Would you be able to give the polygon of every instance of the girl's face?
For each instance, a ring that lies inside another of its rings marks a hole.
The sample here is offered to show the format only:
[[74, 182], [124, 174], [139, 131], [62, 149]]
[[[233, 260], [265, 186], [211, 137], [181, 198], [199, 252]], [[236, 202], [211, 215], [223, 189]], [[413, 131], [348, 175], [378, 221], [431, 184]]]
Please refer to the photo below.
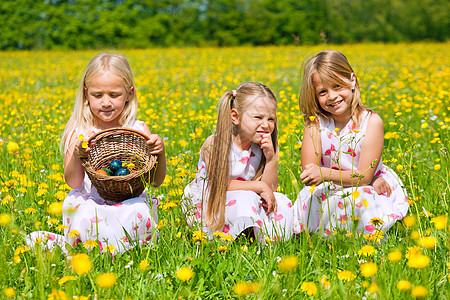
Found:
[[250, 104], [248, 106], [243, 112], [239, 112], [235, 109], [232, 109], [231, 114], [233, 123], [237, 126], [237, 133], [243, 147], [246, 148], [251, 146], [251, 143], [261, 144], [262, 136], [266, 134], [271, 134], [274, 130], [276, 123], [276, 103], [264, 97], [254, 96], [254, 99], [248, 99]]
[[130, 99], [133, 92], [133, 86], [128, 93], [123, 83], [122, 79], [118, 76], [108, 71], [104, 71], [99, 73], [93, 77], [88, 87], [85, 92], [90, 108], [96, 119], [99, 129], [105, 129], [115, 127], [120, 127], [119, 120], [126, 103]]
[[330, 113], [333, 118], [344, 117], [350, 117], [351, 107], [351, 103], [353, 98], [352, 87], [354, 90], [356, 82], [356, 77], [353, 73], [350, 80], [338, 75], [347, 85], [342, 85], [334, 83], [323, 83], [318, 75], [314, 73], [313, 80], [315, 90], [315, 94], [321, 108], [325, 111]]

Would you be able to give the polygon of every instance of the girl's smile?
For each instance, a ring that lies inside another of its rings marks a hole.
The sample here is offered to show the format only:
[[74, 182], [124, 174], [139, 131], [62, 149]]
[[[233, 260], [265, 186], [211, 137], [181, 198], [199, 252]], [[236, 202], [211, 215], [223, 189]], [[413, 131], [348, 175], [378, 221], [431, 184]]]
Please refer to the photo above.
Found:
[[121, 125], [119, 121], [122, 112], [129, 97], [133, 90], [132, 87], [128, 93], [124, 86], [122, 79], [118, 76], [108, 71], [104, 71], [93, 77], [86, 91], [86, 95], [90, 108], [96, 118], [98, 129], [104, 129], [112, 127], [117, 127]]
[[356, 82], [356, 78], [353, 74], [351, 80], [343, 77], [339, 76], [343, 83], [323, 83], [318, 75], [314, 73], [313, 80], [316, 98], [320, 106], [324, 111], [328, 112], [335, 121], [336, 124], [341, 124], [345, 125], [351, 116], [351, 105], [353, 98], [352, 86], [354, 86]]

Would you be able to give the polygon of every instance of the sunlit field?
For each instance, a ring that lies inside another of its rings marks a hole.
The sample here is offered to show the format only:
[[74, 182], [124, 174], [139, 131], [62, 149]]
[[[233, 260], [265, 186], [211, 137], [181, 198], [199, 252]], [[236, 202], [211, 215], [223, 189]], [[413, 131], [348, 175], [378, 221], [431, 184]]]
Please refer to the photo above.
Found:
[[[129, 50], [120, 51], [130, 60], [138, 92], [139, 106], [138, 118], [147, 122], [151, 130], [164, 138], [168, 161], [167, 176], [162, 186], [148, 191], [162, 201], [158, 209], [160, 238], [156, 244], [137, 247], [123, 254], [103, 252], [97, 246], [90, 252], [80, 243], [67, 257], [58, 249], [52, 252], [26, 247], [25, 236], [32, 231], [45, 230], [61, 234], [63, 230], [60, 205], [70, 189], [64, 182], [62, 156], [59, 150], [60, 137], [71, 112], [76, 91], [86, 65], [97, 52], [0, 52], [0, 59], [0, 245], [0, 298], [33, 299], [134, 299], [158, 298], [165, 299], [209, 298], [290, 299], [300, 298], [399, 299], [413, 297], [450, 298], [450, 230], [449, 226], [450, 178], [449, 148], [450, 130], [449, 78], [450, 72], [449, 44], [419, 44], [390, 45], [374, 44], [337, 46]], [[187, 226], [179, 204], [183, 189], [195, 176], [199, 150], [204, 140], [213, 133], [216, 117], [215, 104], [223, 93], [246, 81], [265, 83], [274, 91], [278, 99], [278, 118], [280, 153], [279, 172], [279, 190], [294, 201], [302, 186], [299, 178], [303, 121], [298, 106], [301, 67], [306, 58], [323, 49], [336, 49], [346, 54], [359, 79], [363, 102], [381, 115], [385, 128], [384, 163], [396, 170], [406, 187], [410, 202], [408, 217], [397, 223], [379, 239], [345, 232], [335, 232], [328, 238], [304, 234], [287, 242], [252, 243], [245, 239], [231, 241], [219, 236], [209, 241]]]

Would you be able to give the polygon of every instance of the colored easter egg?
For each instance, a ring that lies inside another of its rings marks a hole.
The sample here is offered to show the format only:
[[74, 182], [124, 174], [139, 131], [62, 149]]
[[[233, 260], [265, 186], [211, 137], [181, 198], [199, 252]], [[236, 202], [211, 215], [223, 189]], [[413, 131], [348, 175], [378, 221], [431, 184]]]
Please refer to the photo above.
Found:
[[100, 174], [108, 176], [108, 174], [105, 170], [102, 169], [95, 171]]
[[109, 168], [110, 170], [115, 173], [116, 172], [121, 168], [122, 168], [122, 162], [119, 160], [114, 160], [110, 162]]
[[109, 169], [106, 168], [102, 169], [102, 170], [106, 172], [108, 176], [113, 176], [113, 172]]
[[130, 171], [126, 168], [121, 168], [117, 170], [114, 175], [117, 176], [124, 176], [130, 174]]

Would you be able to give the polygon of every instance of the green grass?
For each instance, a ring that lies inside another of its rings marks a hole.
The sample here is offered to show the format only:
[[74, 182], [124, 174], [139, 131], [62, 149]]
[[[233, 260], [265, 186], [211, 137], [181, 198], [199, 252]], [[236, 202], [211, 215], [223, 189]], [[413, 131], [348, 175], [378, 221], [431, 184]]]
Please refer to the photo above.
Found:
[[[431, 221], [436, 216], [449, 217], [450, 172], [449, 153], [450, 120], [448, 44], [417, 44], [384, 45], [380, 44], [300, 47], [226, 48], [127, 50], [120, 52], [129, 58], [135, 76], [140, 108], [138, 117], [149, 125], [152, 131], [165, 138], [168, 165], [166, 182], [160, 188], [150, 190], [151, 194], [160, 196], [161, 204], [158, 211], [160, 236], [158, 243], [151, 246], [142, 246], [112, 257], [95, 249], [88, 254], [94, 266], [86, 275], [77, 275], [70, 266], [69, 259], [58, 251], [52, 252], [31, 249], [15, 257], [15, 253], [25, 242], [25, 235], [36, 230], [47, 230], [57, 233], [60, 217], [49, 214], [48, 207], [54, 202], [61, 202], [69, 190], [62, 180], [62, 157], [59, 151], [59, 138], [70, 115], [77, 86], [88, 61], [97, 52], [0, 52], [0, 157], [1, 163], [0, 224], [0, 293], [3, 298], [13, 287], [16, 299], [56, 299], [56, 291], [64, 292], [67, 297], [97, 295], [97, 299], [196, 298], [238, 298], [238, 290], [236, 283], [257, 283], [258, 288], [245, 297], [252, 298], [287, 299], [308, 297], [301, 287], [304, 282], [313, 282], [317, 288], [316, 298], [358, 298], [401, 299], [411, 297], [412, 288], [420, 286], [426, 287], [429, 299], [449, 297], [449, 262], [450, 236], [448, 224], [442, 229], [436, 229]], [[194, 177], [201, 143], [213, 132], [216, 115], [214, 108], [222, 93], [245, 81], [261, 82], [269, 86], [278, 97], [279, 138], [281, 155], [279, 167], [280, 190], [294, 201], [300, 189], [300, 145], [303, 122], [298, 107], [298, 95], [301, 66], [305, 58], [323, 49], [337, 49], [346, 54], [360, 80], [363, 102], [377, 111], [384, 120], [386, 137], [383, 162], [395, 169], [405, 184], [411, 203], [409, 214], [415, 217], [416, 224], [409, 228], [399, 221], [386, 234], [386, 238], [381, 244], [368, 242], [361, 236], [349, 238], [342, 232], [328, 239], [306, 234], [286, 242], [259, 244], [242, 240], [226, 243], [217, 238], [207, 243], [192, 240], [193, 232], [186, 224], [179, 203], [183, 189]], [[411, 268], [406, 257], [414, 246], [421, 247], [419, 237], [432, 236], [437, 238], [437, 246], [419, 250], [431, 260], [424, 268]], [[290, 254], [299, 257], [299, 265], [290, 272], [282, 272], [277, 262]], [[101, 288], [96, 280], [98, 275], [112, 271], [117, 277], [117, 282], [110, 288]], [[359, 265], [366, 261], [373, 261], [378, 267], [377, 273], [368, 279], [362, 276]], [[176, 271], [187, 265], [193, 272], [193, 277], [186, 282], [177, 278]], [[371, 258], [357, 253], [365, 245], [372, 245], [377, 250]], [[357, 277], [350, 281], [339, 279], [338, 271], [349, 270]], [[387, 255], [397, 248], [403, 255], [399, 262], [391, 262]], [[402, 292], [396, 286], [399, 280], [409, 280], [411, 289]], [[63, 276], [74, 276], [74, 280], [61, 284], [57, 283]], [[20, 147], [11, 153], [6, 148], [11, 141]], [[368, 294], [371, 283], [377, 284], [376, 295]], [[324, 275], [331, 285], [326, 287], [320, 283]], [[143, 269], [139, 266], [146, 259], [149, 268]], [[88, 252], [80, 245], [74, 252]], [[166, 203], [175, 203], [175, 207], [167, 208]]]

